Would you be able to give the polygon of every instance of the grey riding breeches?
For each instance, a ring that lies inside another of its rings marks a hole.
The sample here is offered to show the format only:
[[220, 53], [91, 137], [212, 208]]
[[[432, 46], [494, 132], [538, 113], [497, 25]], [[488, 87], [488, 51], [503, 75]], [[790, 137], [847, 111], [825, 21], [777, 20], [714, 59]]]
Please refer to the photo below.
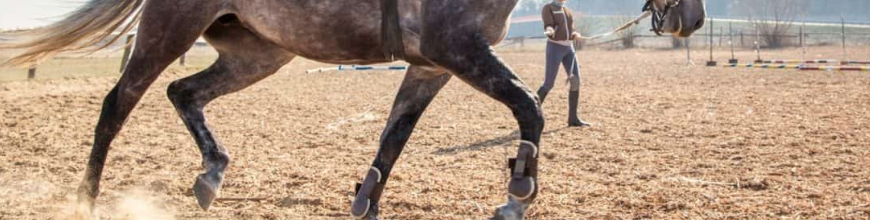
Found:
[[559, 68], [559, 64], [561, 63], [569, 78], [570, 91], [579, 91], [581, 82], [579, 71], [580, 65], [576, 62], [575, 52], [572, 47], [562, 45], [548, 41], [546, 48], [546, 55], [545, 78], [544, 83], [539, 90], [548, 93], [553, 88]]

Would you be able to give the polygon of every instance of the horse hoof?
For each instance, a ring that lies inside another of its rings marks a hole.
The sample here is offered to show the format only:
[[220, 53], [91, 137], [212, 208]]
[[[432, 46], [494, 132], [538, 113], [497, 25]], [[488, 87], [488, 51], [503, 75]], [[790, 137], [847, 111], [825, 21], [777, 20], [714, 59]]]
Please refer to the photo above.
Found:
[[371, 202], [368, 198], [363, 197], [359, 197], [355, 199], [356, 200], [352, 203], [351, 210], [351, 216], [355, 218], [356, 219], [364, 219], [368, 214], [370, 208]]
[[79, 193], [77, 196], [77, 200], [76, 204], [77, 208], [77, 211], [86, 210], [89, 212], [93, 212], [95, 209], [95, 198], [94, 198], [90, 196], [86, 193]]
[[[220, 178], [210, 178], [205, 174], [198, 175], [195, 183], [193, 187], [194, 195], [196, 197], [198, 204], [204, 211], [208, 211], [210, 206], [216, 198], [219, 192], [220, 184]], [[219, 180], [212, 180], [217, 179]]]
[[493, 216], [490, 220], [524, 220], [524, 214], [522, 208], [513, 203], [508, 203], [497, 208]]
[[509, 183], [508, 192], [511, 196], [518, 200], [523, 201], [528, 199], [533, 196], [536, 191], [536, 184], [534, 178], [530, 177], [523, 177], [525, 178], [518, 179], [512, 178]]
[[351, 216], [355, 219], [373, 220], [377, 220], [378, 210], [377, 205], [371, 204], [371, 200], [365, 199], [365, 201], [356, 202], [352, 205]]
[[78, 201], [70, 203], [69, 213], [63, 213], [63, 215], [61, 219], [78, 219], [87, 220], [96, 219], [100, 219], [98, 214], [96, 211], [93, 201], [90, 197], [86, 197], [89, 199], [82, 199], [83, 195], [79, 195]]

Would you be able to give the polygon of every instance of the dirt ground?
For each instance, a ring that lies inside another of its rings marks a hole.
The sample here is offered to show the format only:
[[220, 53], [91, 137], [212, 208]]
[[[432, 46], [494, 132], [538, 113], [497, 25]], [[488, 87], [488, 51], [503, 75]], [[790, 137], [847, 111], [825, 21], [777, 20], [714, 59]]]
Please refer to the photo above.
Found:
[[[583, 78], [581, 116], [595, 126], [590, 128], [566, 128], [567, 92], [563, 74], [544, 106], [547, 122], [542, 142], [541, 194], [527, 215], [533, 219], [869, 219], [870, 211], [870, 72], [805, 72], [790, 70], [703, 68], [704, 52], [693, 53], [697, 66], [685, 66], [685, 51], [637, 49], [617, 51], [595, 50], [580, 52]], [[347, 219], [354, 184], [367, 171], [377, 149], [378, 140], [403, 72], [345, 72], [306, 74], [303, 70], [326, 65], [298, 58], [274, 76], [243, 91], [214, 101], [207, 110], [209, 122], [233, 157], [221, 195], [231, 201], [219, 201], [207, 212], [199, 209], [189, 189], [201, 169], [198, 149], [164, 94], [168, 83], [196, 71], [192, 68], [169, 70], [152, 86], [113, 145], [103, 179], [98, 211], [103, 219]], [[423, 116], [395, 169], [380, 207], [382, 219], [483, 219], [505, 200], [505, 158], [515, 155], [517, 143], [516, 123], [507, 108], [453, 78]], [[82, 176], [103, 97], [118, 78], [102, 77], [0, 83], [0, 219], [70, 219], [72, 194]], [[533, 90], [542, 83], [542, 51], [501, 52], [505, 60]], [[811, 59], [841, 57], [838, 48], [812, 48]], [[767, 53], [772, 58], [800, 58], [799, 49]], [[870, 59], [870, 51], [852, 55], [852, 59]], [[738, 54], [745, 61], [755, 56], [749, 51]], [[724, 61], [728, 54], [720, 53], [718, 59]]]

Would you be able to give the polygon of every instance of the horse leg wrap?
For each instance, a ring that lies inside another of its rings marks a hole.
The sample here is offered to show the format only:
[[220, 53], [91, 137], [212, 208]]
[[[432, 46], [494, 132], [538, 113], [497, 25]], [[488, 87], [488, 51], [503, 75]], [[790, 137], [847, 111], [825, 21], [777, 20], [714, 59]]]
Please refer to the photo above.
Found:
[[508, 164], [511, 171], [511, 178], [508, 187], [508, 193], [517, 200], [522, 201], [526, 200], [533, 196], [537, 190], [535, 178], [537, 175], [537, 160], [538, 148], [533, 143], [526, 141], [522, 141], [519, 148], [518, 153], [516, 158], [509, 159]]
[[362, 183], [356, 185], [356, 196], [351, 206], [351, 215], [357, 219], [366, 217], [371, 206], [372, 200], [371, 198], [379, 198], [379, 194], [382, 192], [384, 187], [382, 174], [380, 170], [372, 166]]

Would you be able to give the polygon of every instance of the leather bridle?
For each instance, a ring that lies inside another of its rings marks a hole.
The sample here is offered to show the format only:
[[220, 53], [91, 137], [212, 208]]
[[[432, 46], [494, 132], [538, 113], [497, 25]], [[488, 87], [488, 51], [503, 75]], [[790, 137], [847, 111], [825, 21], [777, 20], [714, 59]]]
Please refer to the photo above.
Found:
[[652, 25], [652, 31], [658, 35], [658, 36], [662, 36], [664, 23], [667, 18], [671, 9], [679, 6], [681, 0], [667, 0], [663, 9], [660, 9], [654, 4], [655, 0], [647, 0], [647, 1], [642, 10], [644, 13], [648, 11], [652, 13], [652, 19], [651, 17]]

